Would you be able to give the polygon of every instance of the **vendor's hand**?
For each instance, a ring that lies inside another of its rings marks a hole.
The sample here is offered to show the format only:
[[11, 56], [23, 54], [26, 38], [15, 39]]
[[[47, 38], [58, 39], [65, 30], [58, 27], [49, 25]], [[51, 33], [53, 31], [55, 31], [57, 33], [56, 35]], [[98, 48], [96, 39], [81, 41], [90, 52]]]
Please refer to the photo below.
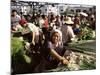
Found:
[[63, 57], [61, 61], [62, 63], [62, 64], [66, 65], [70, 62], [68, 60]]

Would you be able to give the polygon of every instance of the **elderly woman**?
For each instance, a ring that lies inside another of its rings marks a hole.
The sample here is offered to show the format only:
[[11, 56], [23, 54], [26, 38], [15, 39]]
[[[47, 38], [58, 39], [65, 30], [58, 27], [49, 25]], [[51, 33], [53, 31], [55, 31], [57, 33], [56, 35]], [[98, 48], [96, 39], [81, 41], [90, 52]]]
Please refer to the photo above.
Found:
[[47, 63], [46, 67], [47, 66], [46, 68], [48, 69], [55, 68], [57, 67], [59, 62], [61, 62], [63, 64], [68, 64], [68, 61], [63, 57], [64, 51], [62, 41], [62, 34], [60, 30], [54, 30], [51, 34], [51, 38], [50, 39], [47, 43], [46, 45], [47, 45], [45, 50], [49, 53], [48, 54], [46, 57]]
[[[54, 30], [56, 31], [52, 32], [51, 39], [48, 43], [48, 50], [50, 50], [50, 54], [52, 57], [53, 58], [60, 61], [64, 64], [68, 63], [67, 62], [67, 60], [66, 60], [60, 55], [62, 55], [63, 47], [63, 45], [61, 39], [62, 39], [61, 36], [62, 36], [60, 32], [61, 31]], [[65, 63], [64, 60], [66, 61]]]
[[35, 69], [34, 71], [37, 72], [44, 72], [42, 71], [47, 70], [52, 69], [57, 67], [59, 63], [61, 63], [65, 65], [66, 64], [67, 65], [69, 63], [68, 60], [63, 57], [63, 55], [65, 51], [63, 48], [62, 39], [61, 41], [62, 37], [62, 34], [60, 30], [57, 29], [52, 31], [50, 36], [50, 40], [49, 40], [45, 43], [43, 47], [44, 47], [41, 51], [42, 55], [40, 56], [43, 57], [43, 58], [40, 63]]

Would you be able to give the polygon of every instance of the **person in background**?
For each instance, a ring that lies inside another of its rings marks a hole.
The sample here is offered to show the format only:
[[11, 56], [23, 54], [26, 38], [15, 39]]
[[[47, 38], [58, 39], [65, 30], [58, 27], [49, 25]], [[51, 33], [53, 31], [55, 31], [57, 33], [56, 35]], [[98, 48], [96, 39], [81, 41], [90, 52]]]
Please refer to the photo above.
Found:
[[42, 15], [41, 23], [42, 27], [41, 29], [42, 29], [45, 40], [45, 41], [49, 39], [49, 24], [48, 19], [46, 15]]
[[88, 14], [83, 12], [80, 12], [80, 27], [83, 28], [86, 26], [87, 26], [88, 20], [87, 21]]
[[67, 19], [68, 16], [64, 15], [64, 18], [63, 25]]
[[76, 13], [74, 21], [73, 30], [76, 35], [79, 34], [80, 30], [79, 27], [80, 29], [80, 16], [77, 14]]
[[42, 27], [42, 28], [47, 30], [49, 28], [49, 24], [48, 19], [46, 15], [42, 15], [43, 21], [44, 19], [44, 23]]
[[57, 29], [60, 29], [62, 25], [61, 18], [60, 20], [60, 15], [57, 15], [56, 18], [55, 24]]
[[39, 25], [43, 23], [41, 22], [40, 24], [39, 22], [41, 19], [41, 15], [39, 14], [36, 15], [35, 13], [33, 17], [35, 18], [32, 19], [34, 24], [40, 28], [42, 27]]
[[51, 20], [55, 20], [56, 19], [54, 14], [52, 12], [50, 16], [48, 16], [49, 22], [49, 23], [53, 21]]
[[53, 18], [52, 20], [51, 18], [50, 27], [49, 27], [52, 31], [52, 29], [56, 29], [55, 20], [55, 18]]
[[32, 22], [32, 15], [30, 14], [29, 13], [26, 17], [27, 22], [33, 23]]
[[23, 28], [23, 29], [22, 33], [23, 37], [27, 37], [24, 39], [28, 40], [26, 41], [29, 42], [29, 43], [34, 45], [35, 47], [39, 42], [39, 28], [37, 27], [32, 23], [28, 23], [25, 19], [21, 19], [19, 23], [20, 23], [20, 24]]
[[63, 26], [64, 22], [64, 15], [61, 15], [61, 18], [60, 18]]
[[41, 14], [39, 21], [39, 28], [42, 29], [44, 24], [44, 20], [42, 15]]
[[75, 38], [75, 35], [73, 31], [72, 26], [74, 23], [71, 19], [72, 18], [68, 17], [67, 18], [64, 24], [61, 28], [62, 34], [62, 40], [64, 45], [65, 45], [70, 42], [74, 40], [73, 39]]
[[96, 29], [96, 20], [93, 14], [92, 15], [91, 13], [89, 22], [90, 26], [88, 26], [94, 30]]
[[21, 19], [22, 18], [18, 15], [16, 10], [12, 10], [11, 17], [11, 32], [15, 32], [19, 30], [17, 29], [20, 28], [19, 22]]

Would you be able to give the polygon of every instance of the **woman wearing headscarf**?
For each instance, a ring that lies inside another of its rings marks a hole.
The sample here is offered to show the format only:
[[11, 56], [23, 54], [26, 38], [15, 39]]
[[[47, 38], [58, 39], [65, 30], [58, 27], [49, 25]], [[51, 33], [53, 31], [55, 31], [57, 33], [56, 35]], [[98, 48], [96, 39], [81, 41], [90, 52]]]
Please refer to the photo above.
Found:
[[64, 52], [62, 40], [62, 34], [60, 30], [56, 29], [57, 30], [53, 30], [51, 33], [50, 39], [47, 43], [47, 46], [46, 50], [48, 51], [48, 55], [46, 56], [47, 62], [48, 62], [46, 66], [48, 66], [45, 68], [49, 69], [47, 68], [56, 68], [57, 67], [59, 62], [61, 62], [63, 64], [68, 64], [68, 60], [66, 60], [63, 56]]
[[52, 31], [50, 36], [50, 40], [49, 40], [45, 43], [43, 47], [44, 47], [41, 51], [41, 57], [43, 57], [43, 58], [40, 63], [35, 69], [34, 71], [37, 72], [44, 72], [42, 71], [47, 70], [52, 69], [57, 67], [59, 63], [61, 63], [65, 65], [66, 64], [67, 65], [69, 63], [68, 60], [63, 57], [63, 55], [65, 51], [63, 48], [62, 39], [62, 34], [60, 30], [56, 29]]

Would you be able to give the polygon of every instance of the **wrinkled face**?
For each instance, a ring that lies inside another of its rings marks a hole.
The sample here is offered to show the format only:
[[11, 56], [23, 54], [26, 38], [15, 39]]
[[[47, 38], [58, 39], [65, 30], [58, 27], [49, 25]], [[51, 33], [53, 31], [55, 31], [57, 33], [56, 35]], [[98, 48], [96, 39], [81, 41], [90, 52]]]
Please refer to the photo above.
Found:
[[60, 34], [56, 32], [52, 35], [52, 42], [55, 43], [59, 42]]

